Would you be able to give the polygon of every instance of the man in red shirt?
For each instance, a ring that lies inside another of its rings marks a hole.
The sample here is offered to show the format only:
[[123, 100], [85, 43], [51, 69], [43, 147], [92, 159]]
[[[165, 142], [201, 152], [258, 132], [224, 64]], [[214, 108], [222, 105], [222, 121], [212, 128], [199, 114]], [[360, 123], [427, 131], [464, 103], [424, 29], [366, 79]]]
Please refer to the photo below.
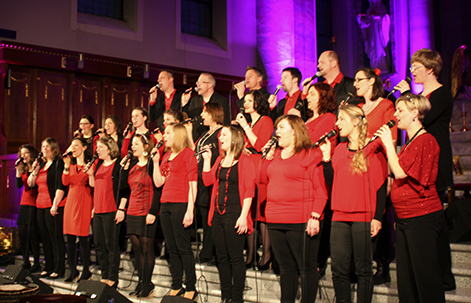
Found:
[[[262, 87], [262, 83], [264, 78], [264, 74], [259, 68], [255, 67], [247, 67], [245, 76], [245, 80], [234, 85], [234, 89], [237, 91], [237, 95], [239, 99], [237, 102], [238, 111], [244, 107], [244, 97], [246, 90], [250, 91], [253, 90], [257, 90], [261, 92], [266, 101], [270, 95], [266, 90], [266, 89]], [[246, 121], [250, 123], [251, 119], [250, 115], [245, 114]]]
[[283, 70], [281, 79], [281, 83], [283, 91], [287, 93], [286, 97], [278, 102], [276, 105], [276, 96], [271, 94], [268, 100], [270, 107], [271, 112], [270, 115], [274, 122], [280, 116], [285, 114], [289, 114], [296, 115], [300, 117], [305, 121], [307, 120], [307, 103], [304, 101], [302, 93], [299, 87], [302, 77], [301, 73], [298, 68], [292, 67], [288, 67]]
[[166, 70], [162, 70], [158, 77], [158, 85], [160, 89], [164, 94], [157, 96], [157, 92], [158, 90], [157, 86], [152, 87], [150, 91], [149, 102], [149, 108], [148, 113], [150, 122], [158, 121], [158, 126], [163, 128], [163, 113], [171, 108], [182, 111], [181, 102], [182, 92], [177, 91], [174, 87], [174, 76], [172, 71]]
[[[352, 78], [346, 77], [343, 74], [340, 70], [340, 66], [338, 54], [335, 51], [329, 50], [321, 54], [318, 60], [318, 68], [321, 73], [321, 77], [325, 78], [324, 82], [330, 85], [335, 90], [337, 98], [338, 105], [347, 98], [349, 92], [354, 93], [355, 89], [353, 85], [354, 81]], [[349, 101], [350, 104], [357, 104], [361, 102], [357, 99], [352, 97]]]

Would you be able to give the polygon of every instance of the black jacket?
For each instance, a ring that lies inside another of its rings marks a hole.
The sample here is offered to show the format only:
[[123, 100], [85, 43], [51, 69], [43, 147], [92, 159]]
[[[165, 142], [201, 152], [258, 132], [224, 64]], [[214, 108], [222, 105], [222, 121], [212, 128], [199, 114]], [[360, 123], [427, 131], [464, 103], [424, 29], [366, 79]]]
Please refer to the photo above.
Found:
[[[162, 94], [157, 97], [155, 104], [151, 105], [149, 104], [148, 112], [149, 116], [149, 122], [151, 123], [157, 120], [158, 120], [158, 126], [161, 127], [163, 126], [163, 114], [165, 111], [165, 94]], [[182, 110], [181, 103], [182, 92], [181, 92], [177, 90], [174, 95], [170, 108], [175, 109], [180, 111]]]

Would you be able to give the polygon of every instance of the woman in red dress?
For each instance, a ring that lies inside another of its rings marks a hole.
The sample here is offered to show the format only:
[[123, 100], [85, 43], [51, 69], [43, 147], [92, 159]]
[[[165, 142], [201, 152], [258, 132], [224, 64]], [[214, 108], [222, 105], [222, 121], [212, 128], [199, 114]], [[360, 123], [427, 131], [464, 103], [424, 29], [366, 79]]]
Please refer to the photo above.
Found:
[[96, 165], [90, 169], [94, 174], [90, 175], [90, 186], [94, 188], [93, 201], [93, 221], [92, 221], [94, 237], [94, 241], [97, 251], [98, 260], [101, 270], [101, 282], [108, 284], [110, 287], [117, 288], [119, 263], [120, 258], [119, 241], [118, 237], [121, 230], [122, 223], [117, 223], [116, 220], [120, 194], [119, 189], [119, 175], [120, 170], [119, 159], [120, 152], [118, 146], [112, 137], [103, 137], [98, 139], [96, 152], [99, 160]]
[[[162, 188], [160, 218], [163, 232], [170, 257], [170, 269], [172, 277], [172, 283], [169, 295], [174, 296], [183, 295], [186, 299], [196, 300], [198, 294], [196, 288], [195, 260], [191, 247], [191, 227], [194, 216], [194, 206], [197, 193], [197, 161], [191, 148], [191, 143], [186, 128], [181, 124], [170, 124], [165, 128], [164, 141], [169, 151], [163, 156], [160, 167], [158, 165], [160, 157], [159, 153], [155, 153], [153, 160], [155, 167], [153, 178], [156, 186]], [[183, 288], [183, 270], [185, 274], [185, 288]]]
[[385, 145], [389, 166], [395, 178], [391, 193], [391, 198], [397, 214], [396, 225], [396, 237], [397, 275], [399, 298], [400, 302], [430, 302], [434, 303], [445, 302], [444, 286], [443, 282], [444, 272], [440, 267], [440, 235], [446, 232], [446, 223], [442, 205], [438, 195], [436, 185], [440, 148], [434, 136], [425, 130], [423, 124], [426, 115], [431, 108], [431, 103], [422, 95], [405, 94], [396, 101], [396, 116], [398, 123], [398, 128], [405, 130], [409, 139], [397, 156], [390, 129], [384, 125], [377, 133]]
[[[383, 125], [391, 120], [395, 120], [394, 115], [395, 110], [393, 102], [382, 97], [384, 93], [383, 87], [383, 83], [380, 77], [380, 69], [362, 68], [356, 72], [354, 83], [357, 95], [363, 103], [358, 104], [363, 110], [368, 121], [368, 127], [367, 138], [372, 138], [377, 130]], [[393, 135], [393, 139], [397, 141], [397, 127], [395, 124], [391, 129]]]
[[[36, 203], [37, 189], [33, 187], [28, 186], [27, 180], [33, 169], [32, 163], [38, 156], [38, 152], [32, 145], [27, 144], [20, 146], [18, 153], [18, 159], [15, 164], [16, 170], [16, 182], [17, 188], [23, 187], [22, 197], [21, 198], [17, 222], [20, 245], [23, 257], [23, 268], [27, 269], [32, 273], [41, 271], [41, 267], [39, 261], [39, 235], [37, 231], [37, 222], [36, 218], [37, 214]], [[34, 264], [32, 268], [29, 259], [29, 249], [32, 249], [34, 260]]]
[[157, 144], [157, 140], [155, 136], [151, 135], [151, 131], [147, 128], [148, 118], [148, 113], [146, 109], [142, 107], [137, 107], [132, 111], [132, 115], [131, 119], [133, 126], [135, 130], [128, 133], [129, 124], [126, 128], [124, 132], [128, 132], [126, 136], [123, 141], [123, 144], [121, 148], [121, 156], [123, 159], [131, 149], [131, 145], [134, 135], [138, 134], [150, 136], [155, 146]]
[[45, 261], [46, 265], [40, 275], [42, 277], [48, 277], [52, 279], [62, 278], [65, 273], [65, 245], [63, 235], [63, 224], [64, 206], [66, 201], [67, 189], [61, 182], [64, 163], [60, 155], [59, 145], [55, 139], [49, 137], [43, 140], [41, 144], [41, 149], [42, 157], [38, 158], [33, 164], [34, 169], [28, 178], [28, 185], [31, 187], [38, 186], [38, 195], [36, 201], [38, 226], [43, 246]]
[[[245, 147], [253, 154], [252, 160], [256, 168], [260, 165], [260, 161], [262, 156], [261, 151], [262, 147], [269, 141], [273, 133], [273, 120], [268, 116], [269, 112], [269, 105], [267, 100], [259, 90], [250, 90], [244, 97], [244, 110], [245, 114], [249, 114], [252, 122], [248, 123], [243, 113], [239, 113], [236, 118], [236, 122], [244, 129], [245, 135]], [[258, 221], [262, 240], [263, 254], [259, 261], [253, 256], [257, 253], [253, 249], [257, 246], [255, 240], [257, 237], [256, 233], [252, 233], [247, 236], [247, 261], [246, 259], [247, 268], [251, 267], [258, 261], [257, 269], [262, 270], [266, 270], [271, 266], [272, 258], [270, 247], [271, 247], [266, 222], [265, 212], [266, 202], [266, 184], [262, 184], [257, 181], [258, 186], [257, 203], [252, 203], [252, 217], [254, 221]]]
[[216, 249], [221, 289], [222, 302], [226, 303], [230, 302], [239, 303], [243, 302], [243, 292], [245, 283], [246, 269], [243, 253], [245, 241], [245, 235], [251, 233], [253, 225], [250, 208], [255, 191], [255, 170], [250, 156], [243, 154], [244, 142], [244, 135], [242, 129], [236, 125], [222, 128], [220, 136], [222, 155], [217, 158], [215, 164], [211, 167], [212, 150], [208, 148], [202, 155], [204, 159], [203, 178], [205, 186], [212, 186], [211, 204], [209, 212], [208, 224], [212, 226], [211, 230]]
[[154, 290], [154, 285], [151, 281], [155, 261], [154, 242], [157, 224], [156, 217], [159, 207], [160, 190], [155, 187], [152, 179], [154, 168], [153, 162], [149, 160], [154, 144], [149, 135], [143, 134], [135, 134], [133, 137], [131, 150], [132, 150], [133, 159], [124, 158], [121, 162], [123, 169], [121, 180], [120, 188], [124, 190], [128, 190], [129, 194], [121, 199], [117, 214], [117, 223], [121, 222], [124, 218], [125, 212], [127, 216], [127, 231], [131, 241], [136, 260], [136, 266], [139, 278], [139, 282], [135, 290], [129, 294], [141, 298], [152, 297]]
[[275, 151], [273, 147], [267, 155], [267, 160], [262, 161], [260, 172], [261, 183], [268, 183], [267, 194], [266, 218], [268, 225], [269, 234], [276, 259], [280, 266], [281, 282], [281, 302], [295, 302], [300, 276], [301, 280], [302, 297], [301, 302], [314, 302], [316, 297], [319, 278], [317, 267], [317, 258], [319, 247], [319, 233], [325, 205], [328, 197], [324, 179], [322, 165], [320, 164], [322, 156], [318, 149], [311, 149], [312, 143], [303, 120], [295, 115], [283, 115], [278, 118], [275, 123], [279, 146]]
[[[75, 282], [79, 275], [76, 267], [77, 259], [77, 252], [76, 239], [78, 236], [82, 255], [83, 269], [80, 280], [86, 280], [90, 279], [92, 274], [89, 270], [90, 258], [90, 245], [88, 239], [91, 222], [93, 204], [92, 202], [91, 189], [89, 183], [89, 175], [85, 171], [86, 163], [91, 157], [86, 139], [81, 138], [74, 138], [68, 150], [72, 155], [63, 158], [64, 164], [64, 168], [62, 176], [62, 182], [64, 186], [68, 186], [68, 195], [64, 210], [64, 226], [63, 231], [67, 236], [67, 253], [70, 273], [65, 282]], [[91, 174], [93, 170], [88, 170]]]
[[325, 176], [327, 184], [331, 184], [333, 176], [331, 206], [333, 211], [330, 242], [333, 280], [337, 302], [351, 302], [350, 268], [352, 257], [355, 265], [355, 272], [358, 278], [358, 287], [357, 294], [358, 302], [371, 302], [373, 293], [372, 268], [372, 257], [373, 249], [372, 238], [376, 236], [381, 228], [381, 221], [386, 201], [387, 167], [383, 167], [385, 156], [379, 139], [370, 144], [366, 144], [368, 123], [362, 109], [355, 105], [348, 105], [340, 107], [336, 124], [339, 130], [339, 136], [348, 137], [348, 141], [338, 144], [332, 157], [329, 139], [321, 147], [325, 164]]

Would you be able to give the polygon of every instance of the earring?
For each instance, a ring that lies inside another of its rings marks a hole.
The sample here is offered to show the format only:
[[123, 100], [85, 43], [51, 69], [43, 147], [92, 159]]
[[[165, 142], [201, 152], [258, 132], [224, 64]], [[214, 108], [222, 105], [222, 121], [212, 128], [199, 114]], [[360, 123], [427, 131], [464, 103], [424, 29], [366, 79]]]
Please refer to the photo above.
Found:
[[142, 154], [145, 156], [149, 155], [148, 154], [148, 152], [146, 151]]
[[413, 122], [417, 121], [416, 120], [416, 118], [414, 118]]

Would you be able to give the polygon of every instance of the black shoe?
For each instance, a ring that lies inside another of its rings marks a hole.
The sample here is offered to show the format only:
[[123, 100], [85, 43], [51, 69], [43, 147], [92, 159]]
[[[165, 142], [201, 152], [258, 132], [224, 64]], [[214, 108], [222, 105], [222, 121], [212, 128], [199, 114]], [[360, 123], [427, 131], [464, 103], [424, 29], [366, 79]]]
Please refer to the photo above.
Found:
[[378, 285], [386, 283], [391, 282], [391, 280], [389, 268], [389, 264], [385, 265], [379, 265], [377, 270], [373, 277], [373, 281], [374, 285]]
[[41, 271], [41, 266], [39, 264], [35, 264], [30, 268], [29, 272], [30, 270], [30, 273], [36, 273]]
[[22, 268], [28, 270], [31, 268], [31, 264], [28, 260], [28, 262], [26, 262], [22, 264]]
[[79, 282], [85, 280], [90, 280], [92, 276], [92, 273], [91, 272], [87, 270], [87, 271], [82, 272], [82, 276], [81, 274], [80, 279], [78, 279]]
[[130, 293], [129, 292], [129, 296], [133, 297], [137, 297], [140, 293], [142, 288], [142, 282], [139, 282], [136, 287], [135, 290]]
[[268, 270], [272, 268], [273, 256], [274, 255], [271, 255], [269, 260], [263, 265], [259, 265], [255, 268], [257, 269], [255, 270], [262, 271]]
[[79, 274], [80, 273], [75, 270], [74, 273], [71, 272], [68, 278], [63, 281], [66, 283], [70, 283], [78, 281]]
[[155, 286], [154, 285], [151, 281], [150, 283], [146, 283], [142, 290], [137, 297], [140, 298], [148, 298], [153, 296]]

